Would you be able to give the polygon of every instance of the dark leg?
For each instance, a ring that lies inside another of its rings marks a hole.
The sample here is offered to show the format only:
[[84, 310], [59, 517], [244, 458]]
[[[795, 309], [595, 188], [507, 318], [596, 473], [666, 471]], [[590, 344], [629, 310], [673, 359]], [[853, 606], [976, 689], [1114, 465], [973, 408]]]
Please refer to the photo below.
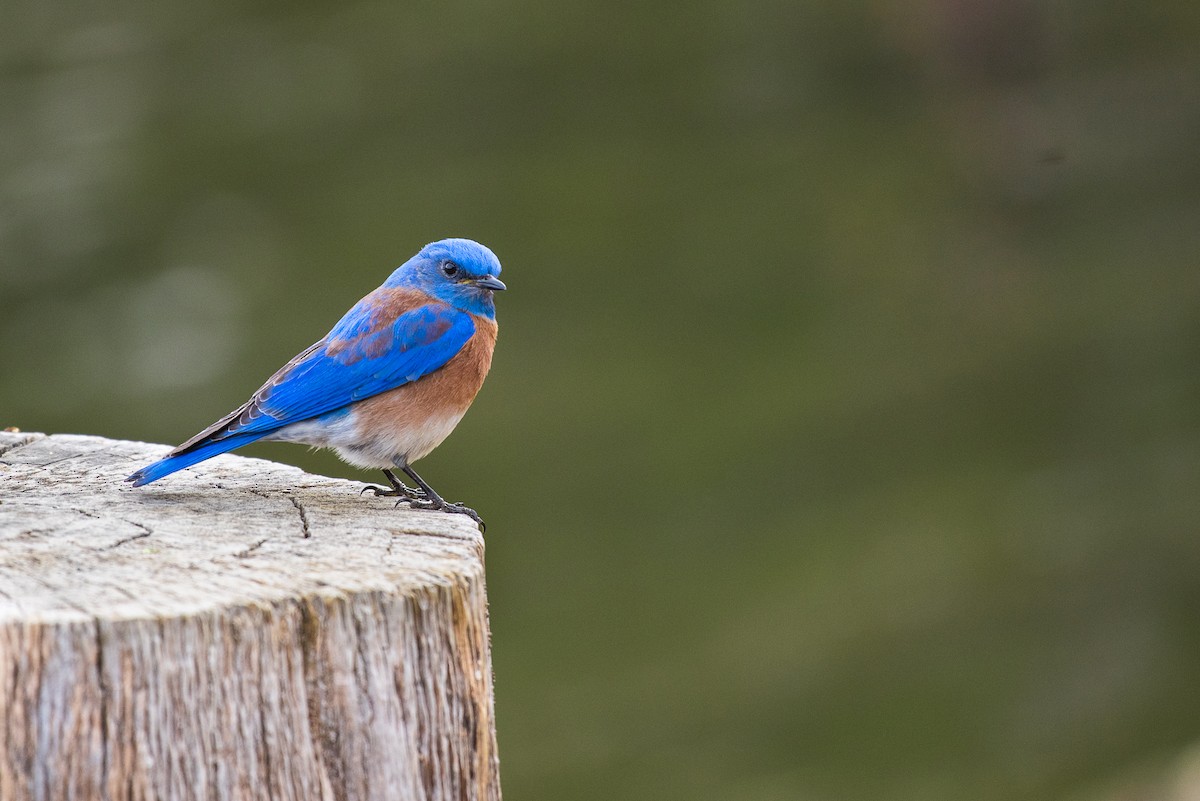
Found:
[[399, 497], [403, 499], [413, 499], [424, 500], [419, 490], [409, 487], [401, 482], [390, 469], [385, 468], [383, 471], [393, 489], [384, 489], [373, 485], [365, 487], [360, 491], [360, 495], [368, 491], [372, 491], [375, 496]]
[[480, 525], [481, 530], [486, 530], [486, 526], [478, 514], [472, 509], [460, 503], [447, 502], [437, 493], [407, 464], [397, 463], [402, 471], [419, 486], [425, 497], [409, 497], [398, 502], [407, 501], [412, 508], [432, 509], [467, 515]]

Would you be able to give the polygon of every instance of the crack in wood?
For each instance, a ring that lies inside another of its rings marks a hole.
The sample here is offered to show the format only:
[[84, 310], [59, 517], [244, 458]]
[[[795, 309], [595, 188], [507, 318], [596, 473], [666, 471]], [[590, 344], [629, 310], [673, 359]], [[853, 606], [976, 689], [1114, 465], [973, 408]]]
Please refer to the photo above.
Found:
[[[121, 539], [103, 548], [102, 550], [111, 550], [133, 541], [150, 537], [153, 531], [147, 526], [138, 522], [122, 518], [117, 518], [122, 522], [142, 530], [140, 533]], [[99, 519], [99, 515], [86, 515]]]
[[287, 496], [294, 508], [298, 511], [302, 526], [303, 538], [311, 538], [310, 526], [306, 510], [301, 502], [295, 496], [289, 495]]
[[[41, 463], [27, 463], [28, 466], [44, 471], [48, 468], [74, 459], [78, 459], [84, 457], [89, 457], [109, 452], [119, 447], [119, 443], [111, 446], [90, 450], [75, 452], [47, 462]], [[33, 444], [32, 442], [25, 445]]]
[[[282, 494], [286, 497], [299, 514], [302, 530], [302, 537], [306, 539], [311, 537], [311, 531], [306, 509], [300, 501], [289, 491], [285, 490]], [[249, 492], [265, 499], [271, 499], [275, 496], [268, 492], [254, 488], [249, 488]]]
[[147, 538], [151, 535], [149, 531], [144, 531], [119, 540], [103, 548], [103, 550], [111, 550], [133, 541], [141, 539]]
[[100, 767], [100, 787], [107, 788], [109, 773], [109, 734], [108, 727], [109, 723], [108, 702], [111, 693], [107, 683], [104, 665], [104, 639], [102, 623], [99, 617], [94, 617], [94, 623], [96, 655], [95, 666], [99, 691], [98, 707], [98, 724], [101, 756]]
[[389, 529], [388, 532], [392, 537], [401, 536], [417, 536], [423, 538], [432, 538], [449, 540], [461, 543], [469, 539], [461, 535], [453, 534], [449, 534], [433, 531], [422, 531], [418, 533], [405, 530], [397, 530]]
[[251, 545], [245, 549], [234, 554], [234, 558], [245, 558], [269, 541], [269, 539], [262, 539]]

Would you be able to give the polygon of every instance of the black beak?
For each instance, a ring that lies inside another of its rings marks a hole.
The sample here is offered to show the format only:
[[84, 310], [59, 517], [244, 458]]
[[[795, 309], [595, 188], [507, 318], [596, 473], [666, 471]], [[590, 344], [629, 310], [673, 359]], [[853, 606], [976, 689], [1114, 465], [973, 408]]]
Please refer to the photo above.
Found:
[[506, 285], [496, 277], [488, 275], [481, 278], [472, 280], [470, 283], [477, 287], [495, 291], [506, 290]]

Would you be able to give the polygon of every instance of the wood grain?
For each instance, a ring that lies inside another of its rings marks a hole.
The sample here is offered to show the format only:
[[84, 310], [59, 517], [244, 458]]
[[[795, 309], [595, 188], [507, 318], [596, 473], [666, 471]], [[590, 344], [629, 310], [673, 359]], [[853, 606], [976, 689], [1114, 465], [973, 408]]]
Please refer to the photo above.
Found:
[[361, 485], [310, 475], [292, 467], [226, 455], [137, 490], [120, 482], [127, 473], [166, 452], [166, 447], [80, 436], [0, 433], [0, 801], [98, 799], [500, 799], [482, 538], [473, 521], [461, 516], [392, 508], [390, 499], [358, 495]]

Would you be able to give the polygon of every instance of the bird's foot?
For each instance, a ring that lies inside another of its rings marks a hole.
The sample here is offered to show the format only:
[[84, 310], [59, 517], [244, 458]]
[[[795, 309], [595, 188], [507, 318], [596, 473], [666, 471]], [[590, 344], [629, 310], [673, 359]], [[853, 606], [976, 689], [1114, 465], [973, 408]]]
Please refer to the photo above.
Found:
[[466, 515], [475, 521], [480, 527], [482, 531], [486, 531], [486, 525], [477, 512], [461, 503], [448, 502], [440, 498], [432, 499], [421, 495], [417, 497], [409, 497], [401, 498], [396, 504], [397, 508], [401, 503], [407, 503], [410, 508], [442, 511], [448, 513]]
[[369, 485], [363, 488], [360, 492], [360, 496], [369, 491], [373, 493], [375, 497], [400, 497], [402, 500], [407, 499], [426, 500], [426, 495], [419, 489], [411, 487], [397, 481], [397, 485], [392, 488], [385, 488], [374, 485]]

